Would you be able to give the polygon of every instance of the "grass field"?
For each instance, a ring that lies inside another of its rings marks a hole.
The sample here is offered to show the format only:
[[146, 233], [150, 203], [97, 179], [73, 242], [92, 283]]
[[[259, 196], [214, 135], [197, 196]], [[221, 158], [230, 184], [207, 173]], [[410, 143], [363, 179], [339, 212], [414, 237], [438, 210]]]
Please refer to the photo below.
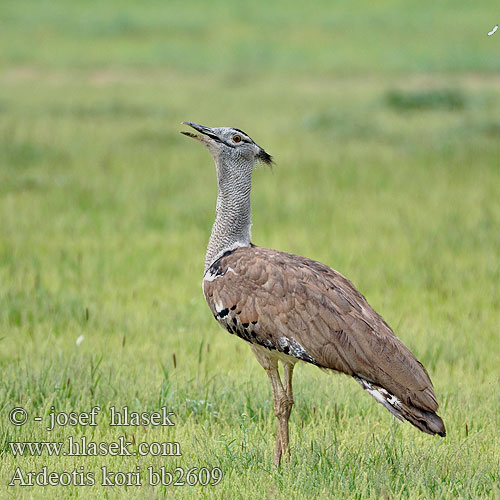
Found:
[[[0, 7], [0, 498], [226, 498], [237, 499], [386, 498], [397, 499], [500, 498], [500, 34], [485, 36], [498, 20], [497, 3], [490, 1], [467, 7], [453, 2], [406, 4], [391, 1], [347, 3], [257, 2], [46, 2], [3, 0]], [[317, 258], [348, 276], [425, 365], [433, 380], [448, 434], [444, 440], [399, 423], [352, 380], [304, 365], [297, 367], [291, 427], [291, 465], [276, 471], [271, 462], [276, 427], [268, 379], [244, 343], [217, 327], [200, 291], [204, 252], [214, 214], [216, 190], [214, 165], [206, 150], [179, 134], [182, 120], [240, 127], [276, 158], [276, 168], [255, 170], [252, 199], [254, 243]], [[179, 442], [183, 456], [14, 457], [9, 442], [65, 441], [71, 436], [98, 442], [132, 441], [134, 451], [140, 442]], [[225, 476], [217, 486], [149, 486], [146, 479], [147, 467], [221, 468]], [[7, 486], [16, 470], [40, 471], [44, 465], [51, 471], [94, 472], [95, 486]], [[163, 406], [176, 413], [175, 427], [108, 427], [109, 408], [126, 406], [132, 411], [154, 411]], [[89, 412], [94, 405], [102, 407], [97, 426], [59, 427], [50, 432], [32, 418], [56, 412]], [[143, 486], [100, 486], [101, 466], [113, 471], [142, 471]], [[27, 424], [17, 427], [8, 422], [10, 410], [21, 405], [30, 413]]]

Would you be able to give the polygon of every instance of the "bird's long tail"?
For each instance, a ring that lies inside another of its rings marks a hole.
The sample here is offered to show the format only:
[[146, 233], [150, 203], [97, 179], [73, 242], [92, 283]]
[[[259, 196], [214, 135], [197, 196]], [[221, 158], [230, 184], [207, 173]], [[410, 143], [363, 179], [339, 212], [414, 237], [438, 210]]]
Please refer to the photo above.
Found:
[[363, 389], [367, 390], [372, 396], [395, 416], [400, 420], [406, 420], [422, 431], [429, 434], [437, 434], [444, 437], [446, 434], [445, 426], [442, 420], [435, 412], [424, 410], [403, 402], [398, 398], [390, 393], [382, 387], [359, 377], [355, 376], [354, 377]]

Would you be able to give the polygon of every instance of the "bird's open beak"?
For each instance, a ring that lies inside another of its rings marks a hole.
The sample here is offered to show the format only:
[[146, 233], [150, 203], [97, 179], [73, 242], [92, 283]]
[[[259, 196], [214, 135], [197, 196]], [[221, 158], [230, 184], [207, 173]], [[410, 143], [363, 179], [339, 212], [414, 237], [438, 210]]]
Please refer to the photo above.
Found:
[[214, 132], [214, 130], [208, 127], [191, 122], [186, 121], [182, 123], [187, 125], [204, 135], [201, 135], [186, 131], [181, 131], [180, 133], [189, 137], [195, 138], [201, 142], [206, 143], [210, 143], [209, 139], [216, 140], [214, 141], [220, 142], [219, 138]]

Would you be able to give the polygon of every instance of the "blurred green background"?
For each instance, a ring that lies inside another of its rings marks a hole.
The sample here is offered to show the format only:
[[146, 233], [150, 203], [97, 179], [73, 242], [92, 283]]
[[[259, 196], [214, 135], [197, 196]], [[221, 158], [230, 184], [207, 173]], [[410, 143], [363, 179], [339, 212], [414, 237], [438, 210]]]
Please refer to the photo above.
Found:
[[[499, 379], [500, 243], [500, 34], [486, 36], [498, 20], [498, 2], [339, 2], [21, 1], [2, 0], [0, 7], [0, 421], [0, 497], [149, 498], [167, 496], [215, 498], [493, 498], [499, 495], [500, 383]], [[252, 193], [254, 243], [305, 255], [330, 265], [350, 278], [430, 371], [449, 435], [444, 441], [422, 435], [408, 425], [400, 425], [353, 382], [303, 365], [295, 371], [296, 402], [291, 421], [292, 464], [276, 472], [271, 464], [275, 425], [267, 378], [245, 344], [222, 331], [212, 319], [200, 289], [204, 252], [214, 214], [216, 189], [213, 161], [203, 148], [179, 134], [183, 120], [241, 128], [276, 158], [275, 169], [256, 168]], [[184, 449], [182, 458], [124, 458], [12, 457], [8, 441], [61, 440], [87, 432], [97, 441], [112, 441], [124, 434], [120, 428], [64, 428], [49, 433], [32, 422], [16, 429], [6, 420], [10, 409], [21, 404], [32, 414], [47, 414], [53, 404], [58, 411], [87, 411], [94, 406], [128, 405], [136, 411], [151, 411], [165, 404], [179, 415], [175, 429], [136, 429], [134, 441], [178, 440]], [[220, 466], [226, 475], [219, 486], [199, 488], [6, 487], [17, 465], [35, 471], [43, 464], [59, 471], [81, 466], [97, 471], [103, 464], [125, 472], [137, 465]]]

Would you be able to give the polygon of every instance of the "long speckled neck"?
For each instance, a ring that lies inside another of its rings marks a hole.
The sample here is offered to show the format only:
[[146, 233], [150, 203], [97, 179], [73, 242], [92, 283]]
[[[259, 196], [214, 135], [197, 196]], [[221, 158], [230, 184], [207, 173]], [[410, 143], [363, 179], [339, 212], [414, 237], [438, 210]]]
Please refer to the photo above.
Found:
[[240, 157], [237, 162], [233, 162], [230, 166], [221, 161], [216, 161], [218, 188], [218, 192], [216, 208], [216, 215], [206, 253], [205, 260], [204, 273], [224, 252], [243, 246], [250, 247], [251, 237], [251, 208], [250, 203], [251, 181], [253, 162]]

